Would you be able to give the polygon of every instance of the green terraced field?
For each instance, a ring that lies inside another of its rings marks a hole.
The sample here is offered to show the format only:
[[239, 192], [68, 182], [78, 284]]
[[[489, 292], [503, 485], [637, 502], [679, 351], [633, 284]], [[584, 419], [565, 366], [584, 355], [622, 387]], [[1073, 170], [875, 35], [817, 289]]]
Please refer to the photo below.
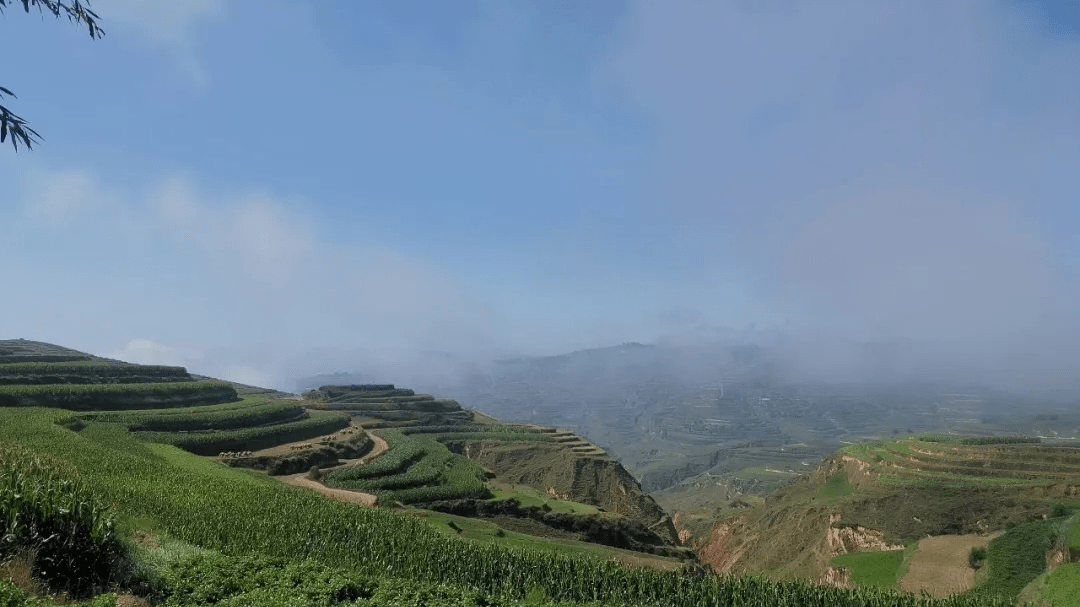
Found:
[[158, 383], [111, 384], [107, 383], [81, 384], [0, 385], [0, 407], [41, 406], [50, 406], [78, 410], [115, 410], [144, 408], [149, 403], [162, 402], [164, 406], [187, 406], [199, 401], [221, 402], [238, 399], [235, 392], [228, 382], [213, 380]]
[[490, 493], [483, 480], [483, 471], [481, 467], [451, 452], [431, 434], [407, 435], [400, 431], [389, 430], [378, 433], [390, 446], [390, 450], [367, 465], [333, 472], [324, 480], [328, 486], [375, 493], [382, 503], [391, 504], [395, 502], [410, 503], [469, 497], [488, 497]]
[[161, 432], [185, 432], [236, 429], [298, 421], [306, 416], [304, 408], [294, 401], [268, 401], [261, 397], [247, 397], [240, 402], [191, 408], [138, 410], [119, 412], [98, 412], [85, 414], [62, 420], [61, 423], [69, 424], [76, 421], [119, 424], [132, 431]]
[[1036, 443], [1029, 438], [1019, 437], [960, 438], [950, 437], [954, 442], [946, 442], [943, 436], [934, 437], [863, 443], [844, 447], [841, 452], [871, 464], [881, 482], [900, 484], [943, 483], [961, 486], [977, 485], [1002, 486], [1064, 482], [1080, 484], [1080, 448], [1073, 446]]
[[144, 441], [174, 445], [199, 455], [216, 455], [225, 451], [254, 451], [290, 442], [301, 441], [332, 433], [350, 425], [351, 421], [348, 415], [331, 412], [311, 412], [305, 419], [266, 426], [207, 432], [134, 432], [135, 436]]

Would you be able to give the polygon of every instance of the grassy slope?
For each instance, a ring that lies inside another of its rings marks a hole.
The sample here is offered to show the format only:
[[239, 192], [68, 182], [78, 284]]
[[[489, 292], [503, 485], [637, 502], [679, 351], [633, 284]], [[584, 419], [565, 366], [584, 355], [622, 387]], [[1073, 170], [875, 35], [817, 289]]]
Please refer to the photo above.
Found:
[[893, 550], [844, 554], [833, 558], [830, 563], [834, 566], [847, 568], [850, 572], [851, 580], [855, 584], [888, 588], [894, 587], [899, 578], [899, 572], [905, 556], [905, 550]]
[[1080, 563], [1066, 563], [1061, 565], [1047, 575], [1043, 592], [1044, 601], [1048, 607], [1068, 607], [1076, 605], [1080, 597]]

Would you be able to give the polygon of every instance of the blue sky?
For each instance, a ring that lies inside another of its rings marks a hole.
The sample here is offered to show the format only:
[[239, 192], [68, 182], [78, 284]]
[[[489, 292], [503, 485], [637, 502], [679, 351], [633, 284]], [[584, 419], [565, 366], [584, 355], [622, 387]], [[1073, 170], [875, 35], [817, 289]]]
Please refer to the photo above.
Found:
[[0, 207], [0, 282], [11, 289], [0, 307], [0, 335], [49, 341], [130, 360], [183, 364], [202, 372], [288, 387], [287, 377], [394, 361], [416, 367], [420, 351], [451, 351], [474, 357], [513, 353], [543, 354], [630, 341], [709, 339], [723, 327], [755, 326], [798, 335], [931, 340], [945, 359], [970, 358], [997, 364], [1040, 353], [1058, 361], [1080, 361], [1076, 351], [1080, 214], [1076, 175], [1080, 173], [1080, 16], [1074, 2], [973, 2], [800, 1], [772, 4], [667, 0], [616, 2], [379, 1], [339, 3], [226, 0], [95, 0], [107, 36], [96, 41], [69, 24], [10, 9], [0, 18], [5, 56], [14, 57], [0, 83], [20, 96], [9, 104], [46, 138], [33, 152], [0, 151], [0, 177], [8, 187]]

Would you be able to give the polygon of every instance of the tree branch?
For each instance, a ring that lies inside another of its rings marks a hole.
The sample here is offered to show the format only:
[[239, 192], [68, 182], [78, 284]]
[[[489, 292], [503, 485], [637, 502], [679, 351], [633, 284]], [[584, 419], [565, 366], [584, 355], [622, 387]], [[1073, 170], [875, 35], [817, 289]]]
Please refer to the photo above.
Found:
[[[28, 14], [32, 5], [43, 14], [46, 10], [58, 18], [64, 13], [69, 21], [77, 25], [86, 25], [91, 39], [100, 38], [105, 32], [98, 25], [99, 17], [89, 7], [89, 0], [72, 0], [68, 2], [61, 0], [0, 0], [0, 16], [10, 3], [20, 3]], [[34, 129], [30, 128], [24, 119], [10, 111], [7, 107], [0, 105], [0, 144], [4, 143], [10, 134], [12, 143], [17, 153], [20, 140], [28, 149], [32, 150], [32, 143], [41, 141], [41, 136]], [[16, 97], [10, 90], [0, 86], [0, 100], [5, 94], [15, 99]]]

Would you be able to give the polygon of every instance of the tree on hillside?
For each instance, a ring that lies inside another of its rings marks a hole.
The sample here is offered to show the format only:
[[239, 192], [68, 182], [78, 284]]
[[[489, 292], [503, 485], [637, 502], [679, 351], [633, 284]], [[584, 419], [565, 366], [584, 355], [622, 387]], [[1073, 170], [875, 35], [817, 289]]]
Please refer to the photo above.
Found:
[[[69, 21], [78, 25], [86, 25], [92, 38], [99, 38], [105, 33], [98, 25], [99, 18], [89, 7], [89, 0], [72, 0], [68, 2], [61, 0], [0, 0], [0, 15], [11, 4], [21, 4], [28, 14], [32, 6], [37, 8], [43, 15], [47, 10], [57, 18], [64, 14], [68, 17]], [[12, 112], [5, 106], [0, 103], [0, 143], [5, 142], [10, 133], [12, 144], [17, 152], [20, 140], [28, 149], [32, 149], [32, 142], [40, 142], [41, 136], [34, 129], [30, 128], [25, 120]], [[6, 96], [17, 97], [8, 89], [0, 86], [0, 101]]]

